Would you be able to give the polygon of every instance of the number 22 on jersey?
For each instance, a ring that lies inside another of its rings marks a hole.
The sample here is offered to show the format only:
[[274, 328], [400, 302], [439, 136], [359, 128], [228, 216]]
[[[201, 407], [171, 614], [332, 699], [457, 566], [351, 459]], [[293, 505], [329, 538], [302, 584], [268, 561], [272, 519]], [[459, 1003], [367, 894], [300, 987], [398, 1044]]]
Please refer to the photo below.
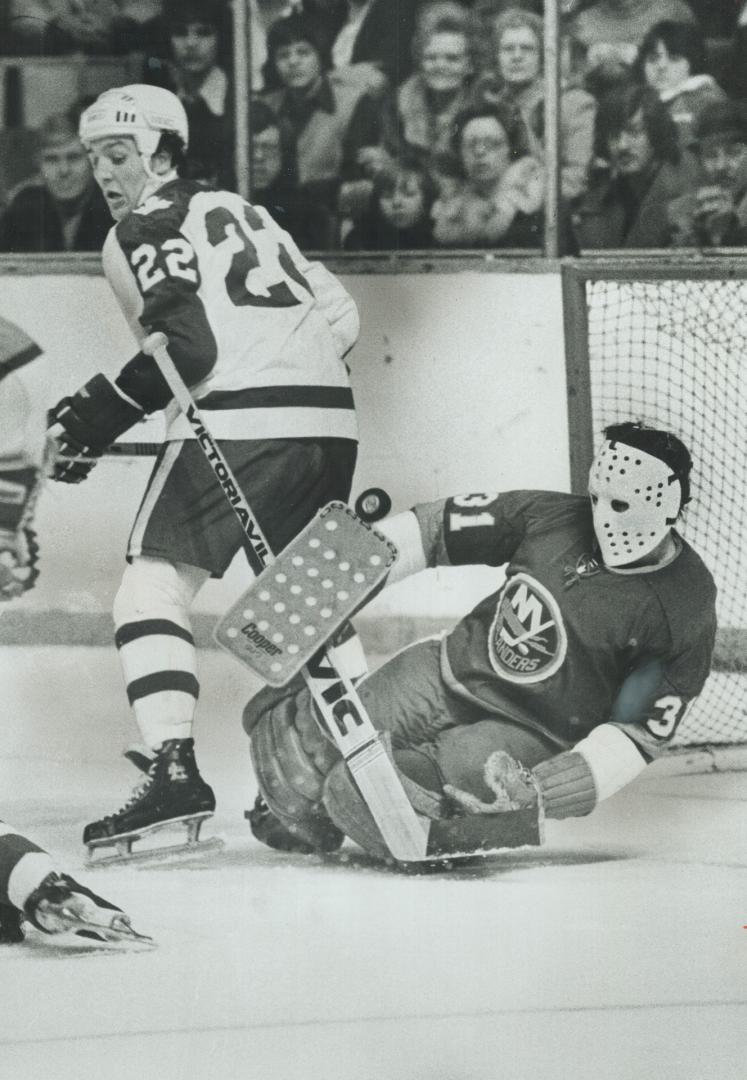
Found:
[[[238, 307], [286, 308], [302, 303], [290, 288], [289, 279], [313, 296], [310, 287], [293, 260], [285, 245], [268, 232], [260, 215], [249, 205], [243, 203], [241, 218], [225, 205], [216, 206], [207, 210], [204, 218], [207, 241], [214, 249], [226, 245], [232, 256], [224, 279], [225, 288], [231, 302]], [[198, 282], [198, 263], [194, 248], [185, 237], [172, 237], [158, 244], [144, 243], [133, 250], [129, 260], [137, 276], [141, 291], [145, 293], [167, 278], [185, 281], [195, 286]]]

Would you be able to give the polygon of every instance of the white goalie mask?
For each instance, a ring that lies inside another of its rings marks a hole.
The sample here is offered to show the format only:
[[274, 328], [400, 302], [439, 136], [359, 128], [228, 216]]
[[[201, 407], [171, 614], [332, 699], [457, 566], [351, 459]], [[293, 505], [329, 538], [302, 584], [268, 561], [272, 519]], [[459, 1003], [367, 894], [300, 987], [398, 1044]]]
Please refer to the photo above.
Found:
[[94, 140], [110, 136], [128, 136], [133, 138], [148, 175], [153, 176], [150, 162], [164, 133], [174, 133], [183, 141], [185, 150], [188, 144], [188, 121], [184, 107], [176, 95], [165, 89], [144, 84], [133, 84], [105, 91], [81, 115], [79, 125], [79, 136], [87, 151]]
[[607, 566], [614, 567], [637, 561], [652, 552], [667, 535], [678, 516], [682, 500], [682, 487], [672, 468], [659, 458], [621, 442], [606, 440], [592, 463], [589, 476], [589, 493], [591, 497], [594, 529], [604, 562]]

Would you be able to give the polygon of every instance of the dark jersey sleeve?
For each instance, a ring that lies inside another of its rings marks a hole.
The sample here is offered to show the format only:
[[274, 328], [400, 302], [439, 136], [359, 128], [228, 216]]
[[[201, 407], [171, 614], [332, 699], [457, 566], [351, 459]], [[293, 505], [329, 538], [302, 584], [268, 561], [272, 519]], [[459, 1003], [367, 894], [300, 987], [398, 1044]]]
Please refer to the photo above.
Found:
[[529, 529], [548, 527], [560, 515], [575, 507], [580, 500], [562, 493], [535, 491], [511, 491], [499, 494], [477, 493], [454, 496], [436, 502], [417, 505], [414, 510], [420, 525], [427, 565], [477, 565], [500, 566], [510, 560]]
[[[715, 589], [711, 576], [700, 561], [689, 556], [678, 579], [674, 578], [667, 588], [658, 592], [649, 612], [642, 613], [643, 635], [646, 621], [659, 623], [657, 654], [641, 660], [625, 678], [613, 706], [610, 720], [625, 731], [648, 758], [656, 757], [672, 739], [693, 701], [702, 690], [711, 669], [716, 630]], [[662, 629], [666, 629], [667, 643], [662, 642]], [[653, 626], [649, 632], [653, 639], [657, 633]]]
[[[138, 320], [147, 332], [162, 331], [169, 339], [169, 352], [184, 381], [191, 387], [203, 380], [211, 371], [217, 359], [217, 346], [200, 293], [201, 271], [197, 254], [182, 228], [189, 206], [189, 198], [200, 188], [187, 182], [178, 182], [159, 191], [152, 201], [155, 208], [146, 213], [137, 211], [128, 215], [116, 228], [116, 239], [137, 285], [144, 306]], [[162, 407], [171, 399], [171, 394], [153, 359], [141, 353], [123, 369], [117, 381], [119, 386], [149, 411]]]

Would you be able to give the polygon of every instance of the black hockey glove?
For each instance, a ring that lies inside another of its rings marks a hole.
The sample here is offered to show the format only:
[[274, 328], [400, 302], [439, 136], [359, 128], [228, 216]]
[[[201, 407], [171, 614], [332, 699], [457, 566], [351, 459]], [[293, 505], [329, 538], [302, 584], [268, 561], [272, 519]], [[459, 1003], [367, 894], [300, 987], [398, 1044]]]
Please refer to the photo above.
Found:
[[56, 439], [56, 457], [52, 465], [51, 475], [54, 480], [77, 484], [87, 477], [106, 448], [143, 416], [143, 410], [122, 396], [111, 382], [102, 374], [97, 374], [72, 396], [64, 397], [48, 414], [49, 433]]

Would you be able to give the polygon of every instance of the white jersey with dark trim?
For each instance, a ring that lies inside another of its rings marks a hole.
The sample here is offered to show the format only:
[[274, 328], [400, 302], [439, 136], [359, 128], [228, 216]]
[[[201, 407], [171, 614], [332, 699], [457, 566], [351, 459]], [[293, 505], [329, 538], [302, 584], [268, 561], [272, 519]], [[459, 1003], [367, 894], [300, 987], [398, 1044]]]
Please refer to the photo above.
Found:
[[[103, 251], [104, 270], [128, 322], [141, 343], [146, 334], [158, 329], [168, 336], [172, 358], [210, 420], [213, 435], [224, 439], [318, 437], [357, 438], [354, 404], [344, 357], [358, 339], [359, 323], [356, 305], [338, 279], [317, 262], [310, 262], [263, 208], [251, 206], [237, 194], [209, 189], [190, 181], [169, 181], [111, 230]], [[167, 408], [168, 440], [193, 436], [173, 404]], [[190, 369], [202, 372], [197, 383], [189, 378]]]
[[13, 827], [0, 820], [0, 904], [9, 904], [21, 910], [30, 894], [55, 867], [49, 855]]

